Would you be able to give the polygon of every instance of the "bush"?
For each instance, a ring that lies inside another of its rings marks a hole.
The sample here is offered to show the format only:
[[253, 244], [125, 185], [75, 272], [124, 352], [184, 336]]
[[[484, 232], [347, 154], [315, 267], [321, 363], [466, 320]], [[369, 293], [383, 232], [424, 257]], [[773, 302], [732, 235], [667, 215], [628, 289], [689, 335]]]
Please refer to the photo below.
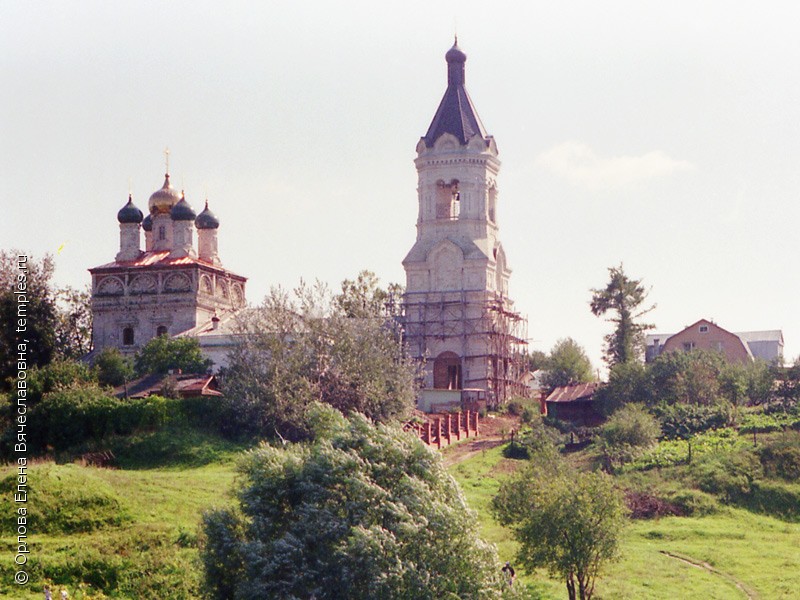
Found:
[[800, 481], [800, 435], [792, 434], [780, 439], [769, 443], [761, 447], [758, 451], [760, 460], [766, 475], [777, 477], [790, 481]]
[[746, 496], [752, 491], [754, 483], [762, 474], [761, 464], [756, 456], [749, 450], [719, 454], [709, 454], [705, 455], [693, 465], [692, 473], [699, 488], [703, 491], [717, 495], [727, 502], [734, 502]]
[[728, 402], [709, 406], [680, 404], [670, 405], [657, 405], [653, 410], [660, 422], [663, 435], [668, 439], [686, 439], [695, 434], [713, 429], [717, 429], [729, 426], [733, 421], [733, 408]]
[[347, 420], [331, 407], [314, 405], [308, 418], [314, 442], [275, 447], [263, 446], [246, 454], [240, 466], [242, 476], [237, 510], [218, 510], [204, 515], [205, 544], [201, 552], [211, 598], [364, 598], [429, 598], [500, 599], [503, 590], [496, 550], [478, 538], [476, 515], [467, 508], [461, 491], [443, 467], [440, 456], [397, 427], [375, 426], [358, 414]]
[[660, 428], [655, 418], [641, 405], [628, 405], [615, 412], [599, 432], [600, 446], [606, 458], [609, 468], [630, 462], [656, 443], [660, 433]]

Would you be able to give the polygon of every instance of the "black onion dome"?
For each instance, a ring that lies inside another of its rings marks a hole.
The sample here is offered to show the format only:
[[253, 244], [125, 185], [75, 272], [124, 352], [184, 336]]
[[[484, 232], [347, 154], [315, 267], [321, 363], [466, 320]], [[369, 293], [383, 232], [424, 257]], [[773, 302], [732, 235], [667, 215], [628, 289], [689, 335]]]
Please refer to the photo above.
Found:
[[206, 202], [204, 210], [199, 214], [195, 220], [195, 226], [199, 229], [218, 229], [220, 224], [218, 219], [208, 207], [208, 200]]
[[462, 63], [466, 61], [467, 55], [457, 46], [457, 39], [453, 46], [449, 49], [445, 55], [445, 58], [448, 63], [455, 62], [460, 62]]
[[141, 223], [143, 219], [143, 212], [133, 204], [131, 195], [129, 195], [128, 201], [122, 209], [117, 214], [117, 218], [120, 223], [133, 223], [137, 224]]
[[142, 223], [142, 227], [144, 231], [148, 232], [152, 232], [153, 224], [152, 217], [149, 213], [148, 215], [146, 215]]
[[188, 203], [182, 194], [180, 201], [171, 208], [170, 216], [173, 221], [192, 221], [196, 219], [196, 214]]

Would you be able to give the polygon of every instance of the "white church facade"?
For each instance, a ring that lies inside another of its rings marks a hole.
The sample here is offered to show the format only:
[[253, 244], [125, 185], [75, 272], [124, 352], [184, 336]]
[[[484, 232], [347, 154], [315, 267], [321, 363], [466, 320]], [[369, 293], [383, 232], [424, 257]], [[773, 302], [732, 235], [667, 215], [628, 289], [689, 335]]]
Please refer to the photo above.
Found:
[[[206, 204], [203, 211], [197, 215], [183, 195], [173, 188], [167, 173], [162, 187], [150, 196], [147, 217], [135, 206], [131, 197], [117, 215], [120, 231], [119, 251], [113, 262], [89, 269], [92, 279], [93, 353], [108, 347], [118, 348], [123, 354], [132, 355], [151, 339], [159, 335], [176, 336], [190, 332], [199, 337], [204, 333], [218, 332], [220, 322], [228, 322], [236, 311], [246, 305], [246, 278], [231, 272], [223, 267], [218, 254], [218, 236], [219, 221]], [[218, 364], [223, 352], [210, 357]]]
[[406, 288], [403, 300], [404, 328], [411, 355], [425, 363], [424, 386], [419, 408], [433, 410], [475, 400], [493, 407], [514, 395], [524, 395], [522, 349], [525, 344], [525, 320], [515, 311], [508, 295], [510, 271], [499, 235], [498, 220], [498, 175], [500, 168], [497, 146], [493, 137], [487, 134], [465, 87], [465, 55], [456, 44], [446, 53], [447, 71], [447, 88], [428, 130], [417, 145], [418, 200], [417, 239], [402, 263], [406, 273]]

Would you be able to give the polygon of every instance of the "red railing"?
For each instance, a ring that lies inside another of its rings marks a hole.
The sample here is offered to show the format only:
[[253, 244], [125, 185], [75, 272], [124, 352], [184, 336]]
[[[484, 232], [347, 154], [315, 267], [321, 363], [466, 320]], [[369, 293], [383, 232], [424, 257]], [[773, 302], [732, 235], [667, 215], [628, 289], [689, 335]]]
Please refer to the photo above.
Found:
[[449, 445], [464, 438], [479, 436], [479, 414], [475, 411], [467, 410], [462, 412], [437, 415], [427, 415], [426, 423], [406, 423], [404, 428], [408, 431], [414, 431], [421, 440], [428, 445], [438, 448]]

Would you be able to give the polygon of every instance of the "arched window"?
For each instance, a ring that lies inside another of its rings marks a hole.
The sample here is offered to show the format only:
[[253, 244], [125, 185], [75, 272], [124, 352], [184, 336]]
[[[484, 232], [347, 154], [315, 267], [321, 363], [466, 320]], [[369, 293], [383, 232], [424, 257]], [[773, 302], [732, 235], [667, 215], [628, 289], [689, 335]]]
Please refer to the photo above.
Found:
[[134, 344], [134, 331], [133, 327], [125, 327], [122, 332], [122, 337], [123, 345], [129, 346]]
[[438, 355], [434, 362], [434, 388], [454, 390], [461, 389], [462, 385], [461, 360], [458, 355], [450, 351], [446, 351]]
[[161, 325], [157, 327], [156, 334], [158, 336], [166, 335], [168, 334], [168, 330], [166, 326], [162, 325]]
[[165, 226], [161, 225], [163, 226], [159, 226], [158, 233], [158, 238], [161, 242], [162, 241], [166, 239], [166, 230]]
[[493, 223], [497, 222], [496, 221], [496, 212], [497, 190], [495, 186], [489, 187], [488, 196], [488, 211], [487, 209], [488, 216], [488, 220]]
[[458, 180], [454, 179], [450, 183], [446, 183], [442, 180], [437, 181], [436, 200], [436, 218], [442, 220], [453, 220], [458, 218], [460, 213], [460, 203], [459, 184]]

